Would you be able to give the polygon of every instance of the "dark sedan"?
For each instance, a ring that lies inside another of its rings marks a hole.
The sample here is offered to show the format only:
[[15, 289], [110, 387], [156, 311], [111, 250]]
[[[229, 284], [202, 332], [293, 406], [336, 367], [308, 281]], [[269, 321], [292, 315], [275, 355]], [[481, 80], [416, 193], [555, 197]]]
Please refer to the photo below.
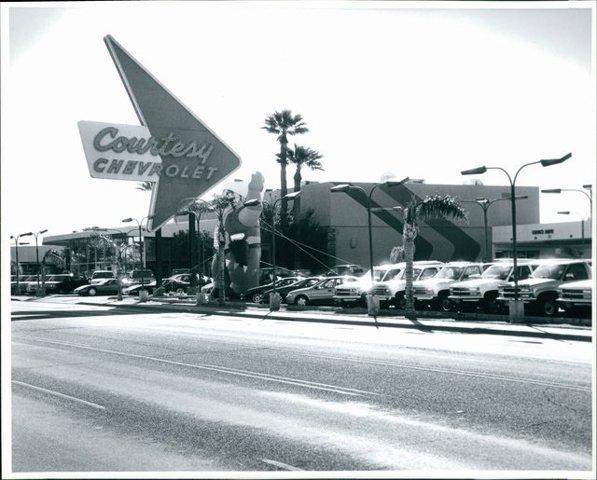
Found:
[[162, 285], [166, 293], [167, 292], [186, 293], [190, 285], [191, 274], [187, 273], [177, 274], [163, 280]]
[[119, 288], [117, 279], [113, 278], [109, 279], [98, 280], [91, 284], [81, 286], [75, 289], [74, 292], [79, 295], [87, 295], [91, 296], [100, 295], [114, 295], [118, 293]]
[[[267, 295], [263, 292], [269, 292], [273, 287], [273, 283], [269, 283], [267, 284], [252, 288], [248, 290], [242, 295], [241, 294], [241, 299], [245, 300], [249, 300], [255, 303], [261, 303], [267, 300]], [[302, 279], [302, 277], [288, 277], [286, 278], [282, 278], [277, 280], [276, 284], [276, 288], [284, 287], [293, 284]]]

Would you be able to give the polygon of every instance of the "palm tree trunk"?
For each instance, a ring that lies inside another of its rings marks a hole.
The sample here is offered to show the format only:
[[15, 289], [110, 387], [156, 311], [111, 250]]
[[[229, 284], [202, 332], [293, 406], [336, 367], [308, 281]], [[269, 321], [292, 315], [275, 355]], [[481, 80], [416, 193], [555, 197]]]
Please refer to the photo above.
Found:
[[413, 265], [415, 249], [414, 241], [417, 235], [417, 231], [416, 227], [405, 222], [403, 229], [403, 239], [404, 253], [406, 265], [405, 272], [405, 279], [406, 283], [405, 288], [406, 318], [415, 319], [414, 299], [413, 290]]
[[[281, 192], [281, 197], [287, 196], [287, 180], [286, 176], [287, 156], [287, 142], [283, 139], [280, 143], [281, 147], [280, 154], [281, 176], [280, 178]], [[287, 211], [287, 200], [282, 198], [281, 203], [281, 213], [282, 225], [286, 224], [285, 223]]]
[[[301, 190], [302, 175], [301, 172], [301, 165], [297, 163], [296, 170], [294, 176], [294, 192], [297, 192]], [[295, 197], [293, 204], [293, 210], [295, 221], [298, 217], [300, 206], [300, 197]]]

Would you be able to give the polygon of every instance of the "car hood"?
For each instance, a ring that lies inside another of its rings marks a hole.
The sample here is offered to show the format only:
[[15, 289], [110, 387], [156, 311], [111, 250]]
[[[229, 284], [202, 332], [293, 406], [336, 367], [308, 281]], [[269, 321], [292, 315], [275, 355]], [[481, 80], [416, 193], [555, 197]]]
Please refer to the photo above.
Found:
[[306, 292], [313, 290], [313, 288], [311, 287], [307, 287], [305, 288], [301, 288], [293, 290], [290, 291], [291, 294], [295, 294], [299, 293]]
[[528, 278], [518, 282], [518, 286], [528, 286], [533, 287], [538, 286], [542, 286], [559, 285], [560, 281], [548, 278]]
[[450, 286], [455, 283], [455, 280], [446, 279], [440, 278], [432, 278], [424, 280], [416, 281], [412, 284], [417, 287], [432, 288], [436, 288], [434, 289]]
[[565, 283], [560, 286], [560, 288], [571, 289], [589, 289], [593, 290], [593, 286], [595, 282], [595, 280], [591, 279], [586, 279], [588, 280], [583, 280], [572, 282]]
[[509, 283], [507, 281], [495, 278], [477, 278], [453, 283], [450, 287], [457, 288], [472, 288], [484, 286], [489, 286], [494, 285], [498, 286], [501, 285], [505, 285]]

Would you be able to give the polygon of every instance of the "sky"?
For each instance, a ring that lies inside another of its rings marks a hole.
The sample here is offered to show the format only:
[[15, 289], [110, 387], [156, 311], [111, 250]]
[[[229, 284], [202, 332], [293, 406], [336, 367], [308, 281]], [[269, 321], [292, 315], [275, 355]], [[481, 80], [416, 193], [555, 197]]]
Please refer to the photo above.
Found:
[[[2, 81], [2, 223], [4, 235], [48, 229], [48, 235], [66, 233], [90, 226], [116, 227], [122, 218], [147, 216], [150, 194], [136, 190], [134, 182], [90, 178], [77, 128], [78, 120], [140, 124], [103, 41], [109, 33], [200, 118], [241, 157], [243, 164], [233, 177], [247, 179], [255, 170], [264, 173], [267, 188], [278, 188], [280, 179], [275, 155], [279, 148], [274, 136], [261, 129], [266, 115], [287, 108], [302, 115], [311, 131], [289, 141], [314, 148], [323, 154], [324, 172], [305, 172], [302, 178], [315, 181], [378, 181], [387, 171], [398, 177], [423, 178], [428, 183], [459, 184], [468, 179], [458, 172], [481, 165], [502, 167], [513, 174], [522, 163], [574, 154], [566, 164], [547, 168], [532, 166], [522, 171], [517, 184], [574, 189], [596, 181], [595, 66], [592, 62], [591, 2], [550, 3], [550, 8], [495, 8], [490, 4], [468, 4], [466, 8], [425, 8], [411, 3], [307, 2], [301, 3], [77, 2], [61, 4], [3, 5]], [[588, 201], [579, 193], [541, 196], [541, 219], [545, 222], [578, 220], [589, 215]], [[506, 185], [504, 174], [490, 172], [478, 178], [488, 185]], [[573, 212], [567, 217], [556, 214], [559, 209]]]

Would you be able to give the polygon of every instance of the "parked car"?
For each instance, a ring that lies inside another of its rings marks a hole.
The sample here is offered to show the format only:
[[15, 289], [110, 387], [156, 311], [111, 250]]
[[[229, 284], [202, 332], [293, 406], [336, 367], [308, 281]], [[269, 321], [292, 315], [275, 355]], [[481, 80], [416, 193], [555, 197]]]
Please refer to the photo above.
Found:
[[119, 286], [117, 278], [106, 278], [102, 279], [96, 279], [92, 280], [93, 283], [81, 286], [75, 289], [73, 292], [81, 296], [86, 295], [90, 296], [101, 295], [114, 295], [118, 293]]
[[162, 281], [162, 286], [166, 292], [186, 293], [190, 283], [191, 273], [174, 274], [168, 278], [167, 278]]
[[558, 288], [558, 295], [557, 302], [560, 307], [568, 313], [573, 314], [588, 314], [590, 315], [592, 307], [592, 295], [594, 280], [590, 279], [573, 282], [565, 283]]
[[[591, 279], [591, 267], [589, 261], [569, 259], [555, 259], [551, 260], [543, 260], [528, 278], [518, 283], [519, 289], [519, 298], [525, 303], [525, 308], [546, 316], [554, 316], [559, 312], [558, 295], [558, 288], [563, 284]], [[498, 300], [507, 308], [509, 301], [515, 299], [515, 285], [500, 287]]]
[[[455, 283], [451, 285], [449, 299], [454, 303], [454, 307], [459, 310], [473, 309], [479, 307], [486, 313], [499, 313], [501, 310], [501, 305], [497, 300], [499, 293], [499, 287], [506, 286], [512, 284], [514, 277], [514, 270], [512, 260], [505, 260], [496, 262], [485, 270], [480, 276], [473, 275], [467, 280]], [[523, 280], [529, 277], [538, 264], [538, 260], [521, 260], [517, 261], [518, 279]]]
[[439, 272], [431, 278], [415, 281], [413, 284], [413, 293], [417, 305], [426, 306], [444, 311], [451, 311], [452, 307], [452, 302], [449, 298], [451, 285], [457, 282], [465, 280], [474, 275], [480, 276], [482, 271], [482, 267], [480, 263], [464, 262], [450, 262], [443, 265]]
[[147, 269], [140, 270], [133, 270], [123, 277], [121, 281], [123, 287], [127, 287], [143, 283], [144, 284], [148, 284], [155, 280], [155, 278], [152, 271]]
[[[54, 274], [46, 277], [44, 283], [46, 294], [54, 294], [63, 293], [61, 294], [71, 293], [78, 287], [88, 283], [84, 278], [76, 276], [72, 274]], [[27, 294], [35, 294], [37, 290], [37, 281], [33, 282], [29, 282], [27, 289]], [[41, 285], [41, 278], [40, 280], [40, 287]]]
[[128, 287], [123, 288], [122, 293], [125, 295], [138, 296], [141, 290], [147, 290], [148, 293], [151, 294], [155, 291], [156, 287], [156, 281], [154, 280], [146, 284], [138, 284], [132, 285]]
[[326, 274], [326, 276], [340, 276], [347, 275], [356, 276], [360, 276], [365, 273], [365, 269], [362, 266], [353, 264], [344, 264], [340, 265], [336, 265], [330, 268], [330, 269]]
[[19, 275], [18, 289], [17, 290], [16, 274], [14, 277], [14, 284], [11, 280], [11, 294], [16, 295], [24, 295], [27, 293], [27, 289], [30, 283], [33, 282], [37, 285], [37, 275]]
[[189, 268], [176, 268], [171, 271], [170, 276], [171, 277], [181, 274], [189, 274], [191, 273]]
[[[308, 277], [288, 285], [280, 287], [278, 282], [276, 287], [276, 291], [281, 297], [281, 299], [284, 303], [286, 300], [287, 294], [292, 291], [297, 289], [310, 287], [322, 281], [326, 277], [318, 276]], [[268, 298], [269, 294], [273, 292], [273, 288], [265, 291], [263, 293], [264, 298]]]
[[105, 279], [108, 279], [115, 278], [115, 274], [113, 271], [109, 270], [97, 270], [92, 273], [89, 284], [94, 283], [96, 283]]
[[[247, 290], [244, 294], [241, 294], [241, 300], [247, 299], [255, 303], [261, 303], [267, 300], [268, 297], [263, 293], [273, 289], [273, 282], [265, 285], [258, 286]], [[297, 276], [291, 277], [281, 278], [276, 281], [276, 288], [280, 287], [284, 287], [295, 283], [304, 278]]]
[[304, 306], [310, 304], [333, 304], [333, 299], [336, 287], [345, 283], [350, 283], [358, 281], [359, 277], [346, 275], [342, 276], [328, 277], [323, 280], [309, 287], [293, 290], [286, 295], [286, 303], [293, 304]]
[[[405, 309], [405, 297], [404, 297], [406, 286], [405, 272], [406, 263], [400, 263], [401, 268], [399, 273], [390, 278], [383, 278], [380, 282], [376, 282], [370, 289], [371, 293], [379, 298], [381, 308], [385, 308], [392, 304], [397, 308]], [[417, 261], [413, 263], [413, 281], [432, 279], [439, 271], [444, 263], [437, 261]]]

